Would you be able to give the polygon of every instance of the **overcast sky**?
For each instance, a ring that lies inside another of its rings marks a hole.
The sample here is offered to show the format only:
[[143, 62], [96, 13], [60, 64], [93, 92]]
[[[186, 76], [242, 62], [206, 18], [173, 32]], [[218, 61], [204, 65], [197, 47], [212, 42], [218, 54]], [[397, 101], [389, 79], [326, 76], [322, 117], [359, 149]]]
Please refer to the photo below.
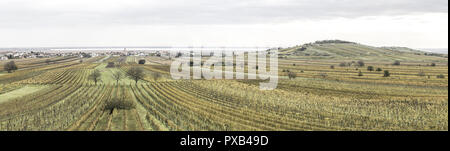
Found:
[[0, 0], [0, 47], [53, 47], [76, 46], [258, 46], [262, 47], [271, 46], [291, 46], [319, 40], [332, 39], [339, 39], [352, 41], [375, 46], [404, 46], [414, 48], [448, 48], [448, 0], [220, 0], [68, 0]]

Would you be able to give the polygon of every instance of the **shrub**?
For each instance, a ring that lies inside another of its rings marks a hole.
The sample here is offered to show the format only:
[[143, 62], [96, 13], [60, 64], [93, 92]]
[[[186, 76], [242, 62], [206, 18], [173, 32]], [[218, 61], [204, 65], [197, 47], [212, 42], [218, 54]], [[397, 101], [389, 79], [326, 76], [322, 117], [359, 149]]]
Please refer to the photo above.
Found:
[[137, 62], [140, 64], [145, 64], [146, 61], [143, 59], [142, 59]]
[[92, 56], [91, 55], [86, 53], [83, 53], [81, 54], [83, 58], [91, 58]]
[[400, 61], [396, 61], [392, 64], [395, 65], [400, 65], [401, 64]]
[[359, 64], [357, 65], [361, 67], [365, 66], [365, 65], [364, 61], [360, 60], [357, 62]]
[[442, 74], [436, 76], [438, 77], [436, 78], [443, 79], [446, 77]]
[[431, 66], [434, 66], [432, 67], [436, 66], [436, 63], [432, 63]]
[[314, 44], [331, 44], [335, 43], [340, 44], [338, 43], [347, 44], [355, 44], [357, 43], [347, 41], [339, 40], [324, 40], [320, 41], [316, 41]]
[[114, 68], [115, 67], [115, 63], [113, 62], [108, 62], [107, 66], [105, 67], [108, 68]]
[[347, 63], [343, 62], [338, 65], [341, 67], [346, 67], [347, 65]]
[[178, 58], [182, 56], [183, 54], [180, 52], [178, 52], [175, 57], [176, 58]]
[[334, 65], [331, 65], [330, 67], [331, 69], [335, 69]]
[[131, 101], [125, 100], [126, 99], [113, 98], [105, 103], [104, 110], [106, 111], [110, 111], [110, 115], [112, 113], [114, 109], [129, 110], [135, 108], [135, 104]]
[[162, 77], [160, 73], [156, 72], [154, 72], [151, 74], [153, 79], [156, 81]]
[[292, 72], [289, 72], [288, 75], [289, 79], [295, 79], [297, 77], [296, 73]]
[[372, 66], [368, 66], [368, 69], [366, 70], [370, 71], [374, 71], [374, 67]]
[[380, 68], [377, 68], [376, 71], [381, 72], [379, 71], [384, 71]]
[[427, 75], [422, 71], [421, 70], [418, 74], [418, 76], [421, 76], [422, 77]]
[[319, 75], [323, 78], [325, 78], [329, 76], [325, 73], [320, 73]]
[[363, 76], [363, 75], [362, 71], [359, 71], [358, 76]]
[[384, 73], [384, 77], [390, 77], [390, 72], [387, 70], [385, 70]]
[[302, 47], [298, 50], [303, 51], [304, 51], [308, 48], [305, 47]]

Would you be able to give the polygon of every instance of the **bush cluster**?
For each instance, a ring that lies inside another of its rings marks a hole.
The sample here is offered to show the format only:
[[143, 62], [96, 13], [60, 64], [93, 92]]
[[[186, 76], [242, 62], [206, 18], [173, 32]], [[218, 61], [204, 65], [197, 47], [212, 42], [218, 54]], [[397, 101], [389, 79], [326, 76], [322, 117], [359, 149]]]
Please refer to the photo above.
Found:
[[104, 110], [111, 111], [111, 113], [114, 109], [129, 110], [135, 108], [135, 104], [131, 101], [126, 100], [124, 99], [114, 98], [106, 102], [105, 107], [104, 105]]

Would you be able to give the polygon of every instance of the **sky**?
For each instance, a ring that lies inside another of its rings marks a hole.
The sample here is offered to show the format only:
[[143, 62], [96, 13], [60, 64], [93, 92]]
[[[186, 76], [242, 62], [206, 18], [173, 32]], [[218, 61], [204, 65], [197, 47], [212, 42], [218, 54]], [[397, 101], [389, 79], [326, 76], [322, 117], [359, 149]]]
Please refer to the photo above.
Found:
[[374, 46], [401, 46], [413, 48], [448, 48], [448, 0], [0, 0], [0, 47], [92, 47], [115, 46], [174, 46], [237, 47], [288, 47], [321, 40], [338, 39], [356, 42]]

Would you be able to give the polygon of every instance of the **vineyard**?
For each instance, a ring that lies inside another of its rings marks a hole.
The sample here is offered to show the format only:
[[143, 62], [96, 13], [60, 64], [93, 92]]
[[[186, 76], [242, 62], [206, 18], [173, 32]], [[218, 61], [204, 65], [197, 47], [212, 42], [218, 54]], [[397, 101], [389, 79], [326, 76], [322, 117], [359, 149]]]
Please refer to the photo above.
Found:
[[[172, 80], [169, 75], [170, 59], [155, 57], [123, 57], [102, 56], [81, 60], [71, 57], [52, 58], [52, 63], [46, 63], [43, 59], [23, 60], [16, 60], [20, 69], [12, 73], [0, 72], [0, 131], [36, 131], [43, 130], [96, 131], [200, 131], [214, 130], [223, 131], [238, 130], [265, 131], [280, 130], [284, 131], [295, 130], [341, 130], [448, 130], [448, 64], [441, 62], [432, 67], [425, 64], [432, 62], [404, 62], [399, 66], [394, 66], [391, 62], [369, 61], [365, 64], [391, 71], [392, 76], [383, 78], [383, 72], [367, 71], [367, 67], [339, 66], [342, 61], [331, 61], [288, 58], [279, 60], [279, 73], [281, 77], [277, 89], [270, 91], [259, 90], [259, 80]], [[125, 75], [134, 67], [141, 67], [145, 76], [137, 82]], [[129, 108], [108, 108], [113, 99], [129, 104]], [[96, 83], [90, 78], [95, 71], [101, 72], [100, 81]], [[295, 73], [296, 78], [289, 79], [287, 70]], [[113, 78], [116, 73], [125, 77], [119, 80]], [[146, 64], [137, 64], [138, 59], [146, 59]], [[426, 76], [418, 76], [418, 72], [424, 72]], [[107, 67], [110, 62], [114, 63], [115, 67]], [[437, 78], [441, 73], [445, 78]], [[358, 75], [359, 71], [365, 75]]]

